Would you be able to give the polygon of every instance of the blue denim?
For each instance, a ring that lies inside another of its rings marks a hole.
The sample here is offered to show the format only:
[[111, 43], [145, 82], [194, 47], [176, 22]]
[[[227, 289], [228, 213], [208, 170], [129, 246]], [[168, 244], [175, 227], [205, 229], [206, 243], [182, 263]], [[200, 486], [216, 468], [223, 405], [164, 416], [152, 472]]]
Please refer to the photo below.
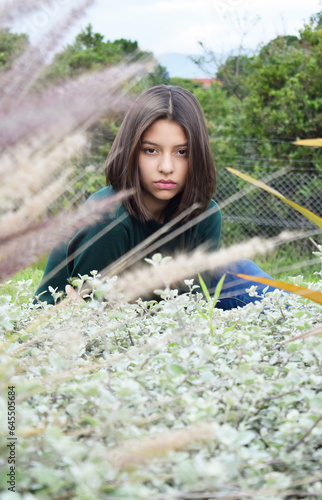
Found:
[[[248, 281], [237, 277], [229, 273], [240, 273], [273, 279], [256, 265], [253, 261], [246, 259], [240, 259], [227, 267], [216, 269], [212, 279], [210, 292], [214, 293], [216, 287], [219, 281], [224, 274], [226, 275], [216, 307], [225, 310], [227, 310], [238, 307], [243, 307], [249, 303], [261, 300], [257, 297], [252, 297], [245, 291], [253, 285], [257, 285], [257, 291], [260, 295], [267, 286], [253, 281]], [[275, 288], [269, 286], [267, 290], [269, 292], [273, 292]]]

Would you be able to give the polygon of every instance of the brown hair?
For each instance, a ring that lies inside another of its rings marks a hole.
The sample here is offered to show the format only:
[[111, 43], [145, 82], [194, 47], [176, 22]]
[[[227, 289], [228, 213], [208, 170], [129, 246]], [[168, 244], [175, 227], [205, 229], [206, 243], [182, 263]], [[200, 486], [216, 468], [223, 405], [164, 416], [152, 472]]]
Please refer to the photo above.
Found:
[[202, 108], [197, 100], [191, 92], [178, 86], [158, 85], [147, 90], [137, 98], [127, 113], [115, 139], [107, 159], [106, 168], [106, 181], [117, 191], [133, 187], [137, 190], [134, 195], [122, 202], [129, 214], [144, 222], [152, 218], [141, 198], [142, 187], [139, 176], [138, 157], [142, 135], [156, 121], [160, 119], [167, 119], [179, 124], [185, 132], [188, 140], [188, 156], [189, 162], [187, 180], [183, 191], [172, 199], [167, 206], [165, 212], [165, 221], [171, 220], [194, 203], [199, 203], [200, 208], [195, 211], [185, 220], [190, 219], [205, 211], [216, 188], [216, 181], [215, 170]]

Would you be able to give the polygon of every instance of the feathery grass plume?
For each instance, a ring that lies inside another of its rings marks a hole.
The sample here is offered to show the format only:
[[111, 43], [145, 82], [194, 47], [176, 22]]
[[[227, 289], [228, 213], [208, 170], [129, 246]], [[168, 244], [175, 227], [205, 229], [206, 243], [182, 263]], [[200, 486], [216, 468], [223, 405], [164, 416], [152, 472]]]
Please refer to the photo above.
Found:
[[50, 204], [50, 205], [61, 195], [66, 192], [66, 185], [73, 169], [67, 169], [54, 181], [44, 188], [37, 194], [24, 202], [20, 209], [14, 212], [12, 211], [5, 214], [0, 220], [0, 229], [1, 239], [21, 232], [29, 222], [36, 219], [43, 214], [46, 207]]
[[61, 241], [70, 238], [77, 230], [95, 223], [107, 212], [113, 209], [116, 204], [129, 195], [128, 191], [123, 191], [106, 200], [89, 204], [81, 207], [74, 211], [65, 211], [59, 214], [54, 218], [28, 224], [21, 232], [8, 235], [4, 238], [0, 237], [0, 281], [7, 279], [18, 271], [36, 261], [38, 257], [55, 246]]
[[[0, 186], [0, 196], [2, 200], [2, 210], [12, 210], [24, 203], [28, 203], [34, 194], [38, 192], [45, 186], [47, 187], [56, 172], [63, 167], [66, 169], [66, 162], [72, 157], [80, 154], [86, 144], [86, 140], [84, 134], [75, 134], [62, 139], [62, 141], [53, 148], [49, 148], [35, 138], [29, 143], [20, 143], [16, 146], [8, 150], [0, 156], [0, 171], [2, 182]], [[51, 200], [49, 197], [44, 206], [43, 213]]]
[[125, 441], [123, 445], [110, 451], [109, 455], [111, 462], [120, 469], [123, 469], [132, 466], [143, 464], [149, 459], [157, 456], [161, 456], [169, 453], [172, 451], [177, 451], [186, 450], [192, 444], [198, 442], [207, 442], [216, 439], [216, 435], [218, 430], [214, 424], [210, 423], [197, 423], [183, 429], [169, 431], [153, 438], [142, 438], [139, 440]]
[[177, 282], [194, 276], [198, 273], [224, 266], [241, 258], [247, 258], [251, 257], [257, 253], [265, 253], [270, 251], [283, 242], [288, 241], [292, 234], [288, 232], [283, 232], [277, 237], [266, 240], [258, 238], [254, 238], [245, 243], [241, 243], [219, 251], [210, 253], [200, 248], [189, 254], [183, 253], [178, 255], [163, 265], [154, 267], [150, 266], [141, 267], [130, 272], [125, 273], [116, 283], [115, 287], [117, 291], [125, 294], [128, 300], [134, 300], [141, 296], [163, 287], [172, 285]]
[[[161, 240], [159, 238], [162, 234], [166, 234], [171, 228], [175, 224], [191, 212], [197, 208], [197, 204], [190, 207], [179, 216], [172, 221], [166, 224], [152, 235], [108, 267], [104, 270], [104, 274], [109, 275], [118, 274], [152, 252], [161, 245], [166, 243], [178, 235], [189, 229], [201, 221], [207, 218], [214, 213], [243, 197], [257, 187], [250, 185], [231, 196], [222, 202], [217, 206], [210, 209], [187, 222]], [[279, 172], [271, 174], [264, 179], [266, 180], [271, 180], [283, 175], [289, 169], [281, 169]]]
[[2, 25], [15, 21], [20, 18], [30, 14], [38, 10], [41, 6], [46, 5], [50, 5], [54, 4], [57, 5], [57, 1], [53, 0], [4, 0], [0, 6], [0, 25]]
[[[93, 3], [93, 0], [81, 0], [76, 7], [69, 9], [69, 11], [65, 11], [59, 20], [53, 23], [53, 28], [45, 32], [40, 32], [36, 45], [29, 45], [25, 51], [21, 54], [13, 64], [11, 68], [0, 77], [0, 86], [3, 89], [2, 98], [0, 96], [0, 110], [1, 108], [1, 103], [10, 104], [19, 103], [33, 85], [41, 73], [49, 57], [57, 46], [60, 41], [65, 37], [68, 30], [85, 12], [88, 7]], [[22, 3], [18, 0], [12, 3], [12, 6]], [[44, 0], [44, 2], [39, 2], [39, 8], [48, 1]], [[36, 6], [35, 4], [32, 9], [35, 10]]]
[[40, 93], [30, 95], [16, 106], [11, 106], [5, 110], [6, 103], [0, 103], [0, 112], [7, 118], [0, 123], [0, 148], [7, 148], [24, 139], [25, 140], [35, 136], [46, 144], [52, 145], [68, 134], [78, 130], [87, 128], [108, 113], [113, 113], [117, 111], [126, 111], [131, 101], [124, 90], [120, 90], [124, 82], [135, 80], [147, 72], [149, 65], [142, 63], [134, 63], [130, 64], [120, 64], [94, 73], [84, 74], [74, 80], [69, 81], [57, 86], [51, 86]]
[[[66, 177], [65, 171], [57, 181], [58, 170], [63, 166], [66, 172], [66, 161], [81, 150], [85, 142], [81, 132], [101, 118], [115, 112], [126, 111], [131, 100], [126, 93], [134, 81], [151, 69], [151, 63], [123, 63], [100, 71], [82, 75], [76, 79], [44, 88], [32, 88], [50, 54], [72, 23], [81, 15], [92, 0], [83, 0], [70, 8], [62, 8], [59, 21], [54, 19], [48, 34], [41, 33], [37, 48], [30, 44], [27, 49], [0, 78], [1, 95], [0, 100], [0, 112], [4, 118], [0, 124], [0, 174], [3, 182], [0, 187], [0, 195], [5, 204], [1, 211], [4, 215], [0, 223], [0, 280], [5, 279], [36, 260], [38, 256], [58, 244], [60, 240], [72, 236], [77, 230], [98, 220], [98, 216], [110, 209], [110, 202], [97, 204], [97, 208], [93, 209], [93, 205], [58, 216], [51, 220], [33, 221], [35, 217], [39, 217], [62, 189], [62, 183]], [[22, 2], [15, 1], [4, 4], [13, 12], [30, 13], [27, 2], [19, 12]], [[32, 1], [29, 9], [34, 10], [48, 2]]]

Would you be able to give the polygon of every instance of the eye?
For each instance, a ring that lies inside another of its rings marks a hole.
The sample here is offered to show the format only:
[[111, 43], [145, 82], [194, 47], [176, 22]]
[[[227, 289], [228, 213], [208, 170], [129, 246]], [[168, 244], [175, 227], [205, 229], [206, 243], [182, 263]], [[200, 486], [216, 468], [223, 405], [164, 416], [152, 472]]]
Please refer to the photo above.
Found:
[[188, 156], [188, 150], [186, 149], [181, 149], [176, 152], [180, 155], [178, 156]]
[[157, 153], [157, 150], [155, 148], [149, 147], [150, 148], [146, 148], [145, 147], [144, 152], [148, 154], [153, 154]]

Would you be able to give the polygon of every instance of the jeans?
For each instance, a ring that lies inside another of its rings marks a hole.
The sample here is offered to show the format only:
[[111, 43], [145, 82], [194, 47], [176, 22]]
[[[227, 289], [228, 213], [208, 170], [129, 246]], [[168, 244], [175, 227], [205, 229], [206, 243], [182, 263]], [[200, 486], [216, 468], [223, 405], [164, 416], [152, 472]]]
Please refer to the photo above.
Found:
[[[239, 273], [257, 276], [259, 277], [272, 278], [256, 265], [253, 261], [246, 259], [241, 259], [224, 268], [216, 269], [211, 282], [211, 293], [214, 293], [216, 287], [219, 281], [224, 274], [226, 275], [216, 307], [225, 310], [227, 310], [238, 307], [243, 307], [251, 302], [255, 302], [261, 300], [257, 297], [252, 297], [245, 291], [253, 285], [257, 285], [257, 292], [260, 294], [267, 286], [259, 283], [242, 279], [229, 273]], [[267, 292], [272, 292], [276, 288], [268, 286]]]

